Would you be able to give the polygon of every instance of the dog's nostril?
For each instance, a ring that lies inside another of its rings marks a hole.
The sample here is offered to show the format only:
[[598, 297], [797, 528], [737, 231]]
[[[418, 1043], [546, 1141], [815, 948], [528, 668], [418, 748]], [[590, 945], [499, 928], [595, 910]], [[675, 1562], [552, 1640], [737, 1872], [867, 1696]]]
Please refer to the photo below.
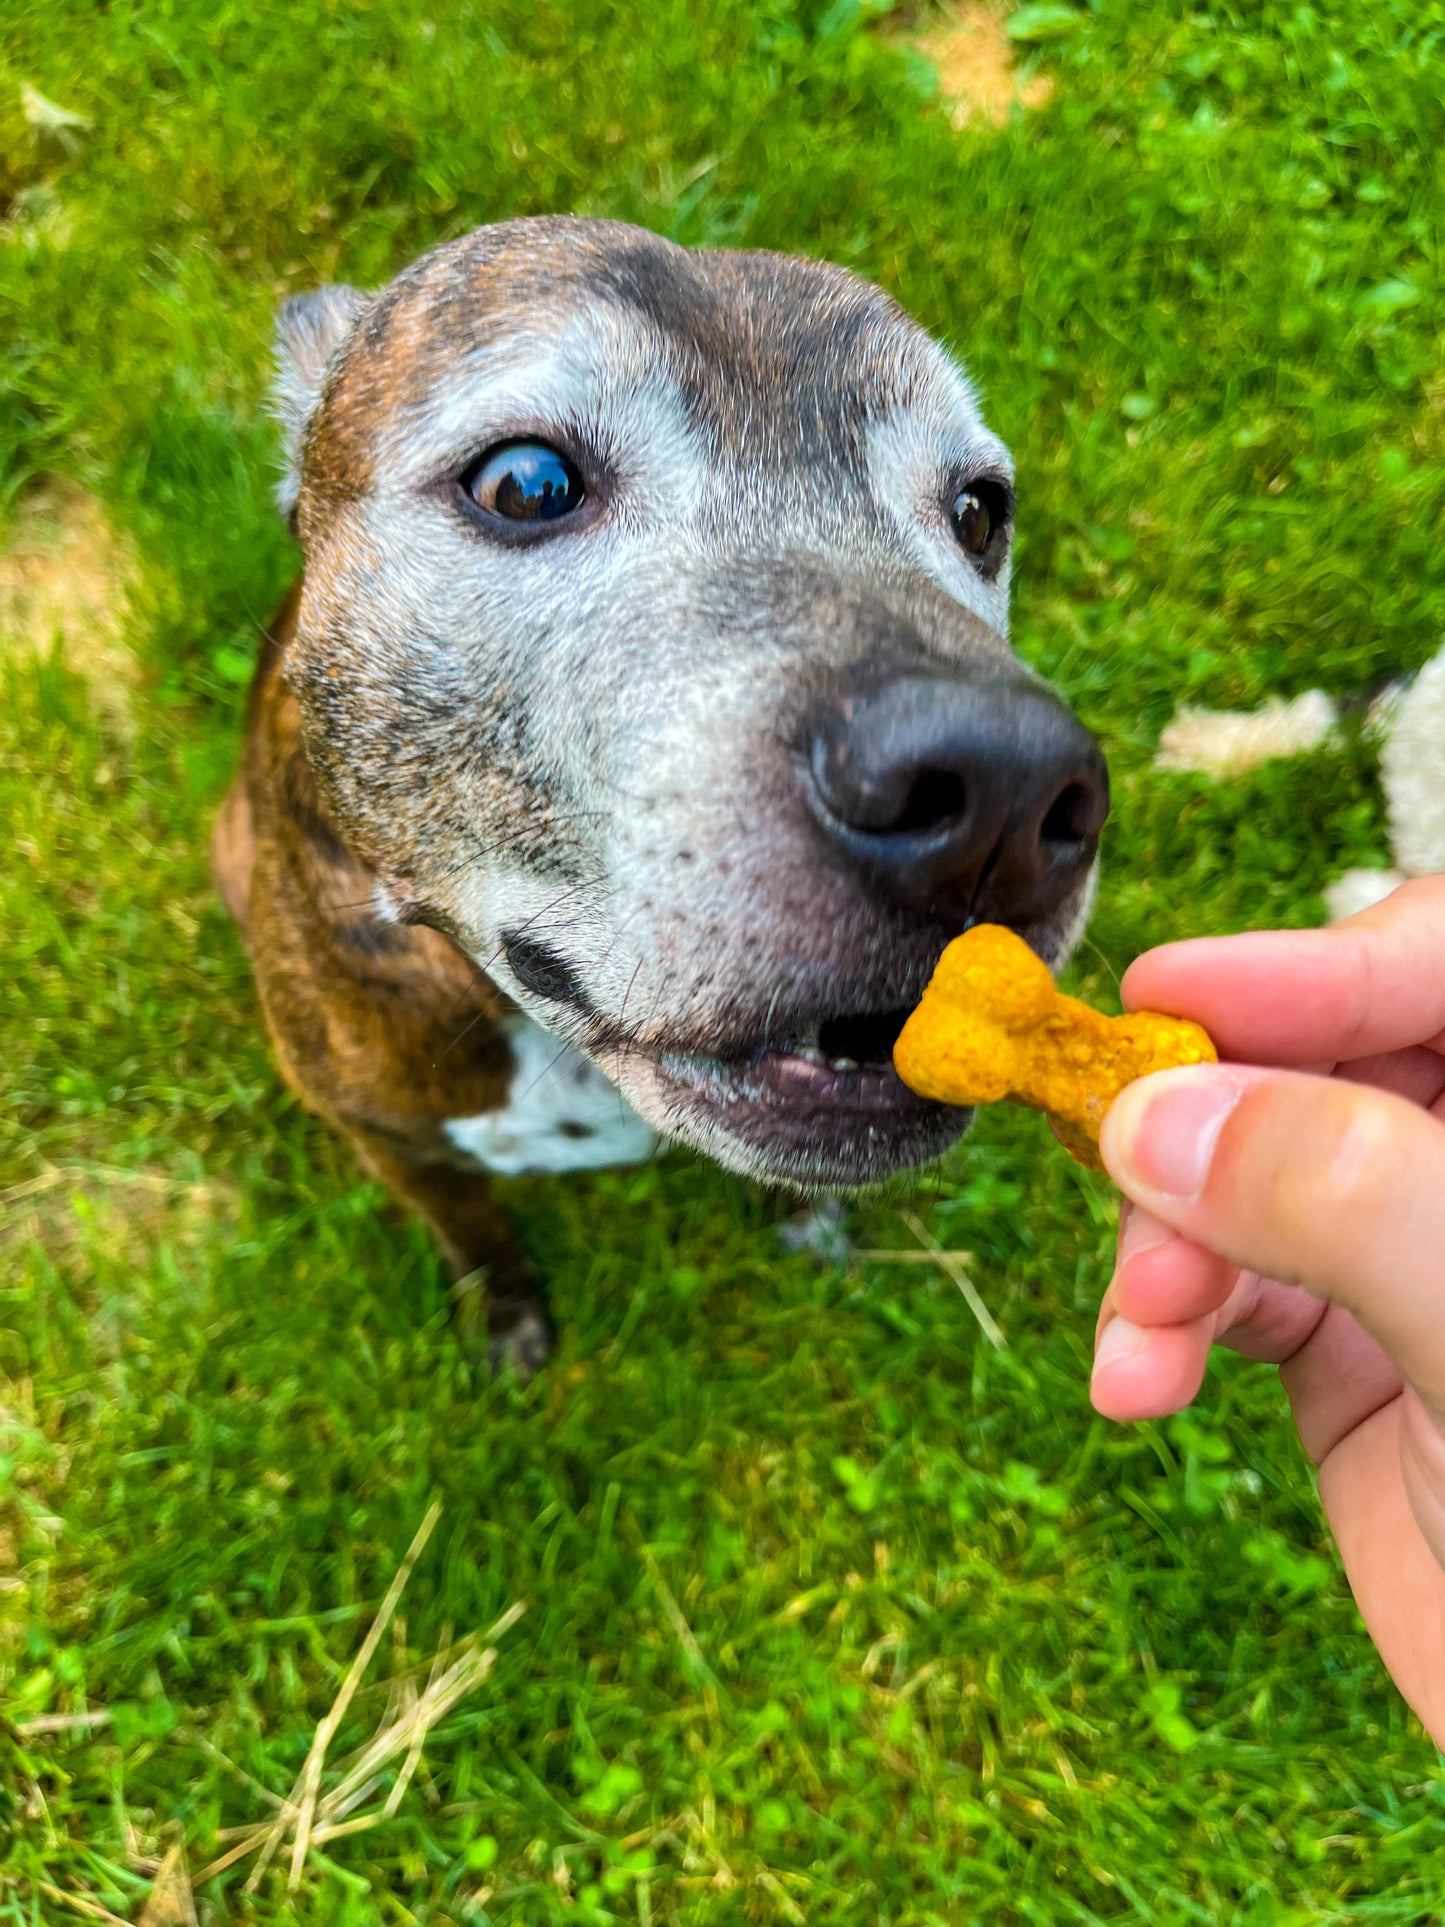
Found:
[[810, 718], [810, 769], [804, 800], [833, 849], [906, 908], [962, 921], [983, 908], [997, 921], [1044, 916], [1081, 883], [1109, 806], [1104, 760], [1093, 737], [1053, 694], [1022, 679], [903, 674], [879, 680], [873, 671], [859, 668], [864, 687], [842, 691]]
[[1096, 834], [1100, 826], [1100, 812], [1096, 793], [1083, 783], [1074, 782], [1067, 785], [1050, 806], [1040, 825], [1040, 840], [1047, 843], [1079, 843]]
[[888, 827], [892, 832], [923, 831], [965, 816], [968, 804], [968, 790], [963, 778], [954, 772], [941, 769], [923, 769], [912, 783], [898, 819]]

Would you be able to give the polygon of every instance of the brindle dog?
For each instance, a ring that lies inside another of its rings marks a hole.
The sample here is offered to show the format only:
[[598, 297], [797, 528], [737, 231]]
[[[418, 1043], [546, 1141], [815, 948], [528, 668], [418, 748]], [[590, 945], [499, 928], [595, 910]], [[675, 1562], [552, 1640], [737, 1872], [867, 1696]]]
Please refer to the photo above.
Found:
[[347, 1133], [366, 1165], [433, 1226], [456, 1273], [483, 1281], [493, 1354], [533, 1368], [546, 1353], [546, 1328], [487, 1174], [557, 1170], [645, 1157], [657, 1134], [687, 1141], [747, 1174], [804, 1188], [858, 1186], [937, 1156], [969, 1116], [913, 1097], [891, 1071], [891, 1042], [946, 941], [975, 918], [1009, 923], [1056, 966], [1086, 921], [1108, 796], [1103, 760], [1091, 736], [1010, 652], [1006, 637], [1013, 498], [1011, 464], [955, 362], [883, 292], [836, 266], [764, 253], [691, 251], [620, 224], [551, 218], [488, 227], [422, 258], [376, 295], [335, 287], [289, 303], [279, 321], [279, 402], [288, 441], [282, 500], [304, 547], [304, 575], [276, 618], [256, 672], [244, 760], [216, 830], [220, 891], [246, 939], [282, 1072], [305, 1101]]

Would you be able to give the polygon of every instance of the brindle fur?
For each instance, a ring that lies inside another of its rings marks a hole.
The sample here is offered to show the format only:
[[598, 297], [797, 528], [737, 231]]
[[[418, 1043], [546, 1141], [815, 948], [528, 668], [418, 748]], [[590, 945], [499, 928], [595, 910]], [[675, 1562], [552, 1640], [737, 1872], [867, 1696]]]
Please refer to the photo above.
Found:
[[445, 1119], [490, 1111], [504, 1103], [513, 1066], [498, 1019], [515, 1008], [453, 941], [434, 929], [377, 918], [375, 877], [349, 851], [323, 806], [301, 736], [296, 700], [284, 678], [286, 651], [295, 629], [297, 594], [292, 591], [265, 638], [251, 691], [244, 759], [217, 821], [211, 850], [217, 886], [251, 956], [273, 1049], [285, 1079], [307, 1105], [344, 1133], [364, 1166], [432, 1227], [457, 1279], [474, 1281], [457, 1299], [463, 1324], [483, 1312], [494, 1356], [531, 1368], [546, 1354], [546, 1328], [509, 1223], [476, 1167], [456, 1152], [440, 1128]]

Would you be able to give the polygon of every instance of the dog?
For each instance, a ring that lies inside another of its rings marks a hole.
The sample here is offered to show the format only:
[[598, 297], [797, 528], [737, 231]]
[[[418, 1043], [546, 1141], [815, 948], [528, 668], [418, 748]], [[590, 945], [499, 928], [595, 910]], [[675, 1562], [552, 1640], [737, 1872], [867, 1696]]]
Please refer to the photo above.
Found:
[[969, 1113], [916, 1098], [892, 1072], [891, 1045], [946, 942], [975, 919], [1007, 923], [1057, 967], [1088, 919], [1108, 798], [1107, 767], [1094, 737], [1011, 651], [1006, 637], [1015, 497], [1012, 464], [957, 363], [883, 291], [841, 267], [767, 252], [692, 251], [629, 225], [556, 216], [488, 226], [422, 257], [377, 294], [336, 286], [290, 301], [279, 315], [277, 403], [286, 442], [280, 501], [304, 552], [303, 572], [265, 637], [250, 698], [244, 753], [212, 844], [219, 890], [247, 945], [280, 1070], [305, 1103], [345, 1132], [366, 1167], [432, 1226], [457, 1278], [477, 1287], [493, 1358], [533, 1371], [547, 1354], [548, 1323], [488, 1177], [636, 1162], [674, 1138], [751, 1177], [801, 1190], [850, 1190], [936, 1158], [967, 1128]]

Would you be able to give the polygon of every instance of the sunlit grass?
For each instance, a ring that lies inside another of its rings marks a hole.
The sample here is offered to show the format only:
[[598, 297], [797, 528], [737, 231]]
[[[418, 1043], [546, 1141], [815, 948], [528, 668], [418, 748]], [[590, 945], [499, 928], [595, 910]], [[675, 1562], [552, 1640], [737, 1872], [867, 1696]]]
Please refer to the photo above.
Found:
[[[241, 955], [206, 880], [204, 836], [234, 753], [255, 634], [296, 564], [268, 500], [274, 443], [260, 407], [276, 299], [327, 277], [374, 283], [434, 241], [500, 215], [566, 208], [638, 220], [688, 242], [784, 247], [841, 259], [880, 280], [963, 352], [1020, 464], [1017, 637], [1107, 740], [1118, 797], [1099, 914], [1075, 975], [1098, 997], [1136, 950], [1171, 933], [1317, 918], [1322, 884], [1384, 849], [1370, 754], [1359, 740], [1216, 787], [1150, 771], [1156, 734], [1179, 700], [1238, 706], [1316, 685], [1358, 697], [1433, 653], [1445, 628], [1445, 349], [1441, 328], [1445, 17], [1438, 5], [1026, 8], [1016, 53], [1055, 81], [1050, 104], [1001, 128], [955, 132], [908, 45], [913, 23], [833, 1], [646, 10], [408, 0], [289, 9], [120, 0], [104, 9], [12, 6], [0, 63], [0, 485], [13, 508], [56, 471], [92, 490], [135, 557], [128, 701], [100, 700], [122, 657], [6, 645], [0, 713], [4, 1064], [0, 1240], [0, 1920], [55, 1922], [75, 1894], [132, 1921], [175, 1828], [196, 1871], [286, 1795], [430, 1500], [445, 1508], [335, 1747], [338, 1760], [382, 1724], [388, 1680], [529, 1601], [488, 1673], [435, 1730], [393, 1819], [320, 1846], [288, 1901], [286, 1849], [249, 1900], [241, 1864], [200, 1892], [214, 1922], [1018, 1922], [1425, 1921], [1445, 1890], [1443, 1781], [1359, 1630], [1271, 1375], [1222, 1366], [1187, 1419], [1120, 1432], [1089, 1415], [1084, 1370], [1113, 1230], [1110, 1200], [1021, 1117], [988, 1118], [944, 1173], [858, 1208], [852, 1229], [869, 1250], [914, 1245], [905, 1207], [969, 1265], [1008, 1349], [987, 1344], [953, 1281], [926, 1265], [831, 1267], [783, 1253], [762, 1199], [684, 1156], [632, 1173], [511, 1187], [525, 1241], [554, 1287], [560, 1351], [531, 1388], [481, 1382], [455, 1348], [436, 1254], [279, 1089]], [[22, 81], [91, 124], [47, 133], [24, 118]]]

